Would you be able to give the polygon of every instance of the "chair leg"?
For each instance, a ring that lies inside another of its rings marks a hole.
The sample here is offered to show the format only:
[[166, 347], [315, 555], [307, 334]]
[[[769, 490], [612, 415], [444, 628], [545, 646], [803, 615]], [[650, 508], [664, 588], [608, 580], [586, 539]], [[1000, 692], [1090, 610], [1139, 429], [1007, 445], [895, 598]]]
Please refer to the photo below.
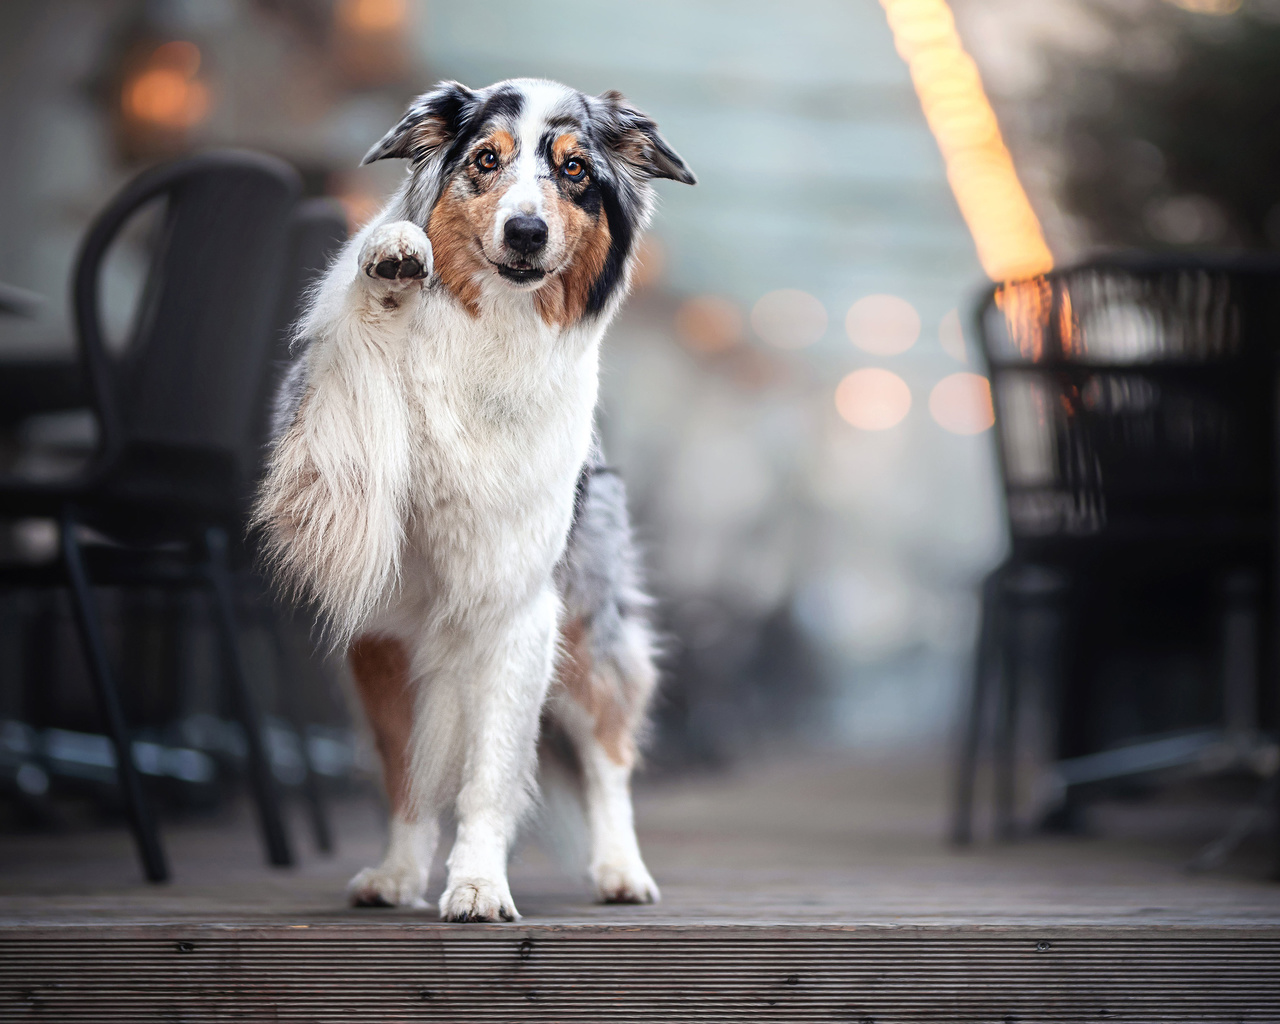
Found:
[[296, 683], [297, 675], [297, 660], [292, 656], [284, 635], [283, 624], [279, 615], [273, 612], [271, 616], [271, 629], [276, 649], [279, 682], [292, 724], [299, 737], [305, 769], [304, 792], [315, 842], [319, 852], [327, 854], [333, 852], [333, 840], [319, 775], [314, 765], [307, 739], [303, 717], [298, 706]]
[[162, 882], [168, 880], [169, 873], [156, 825], [142, 789], [141, 780], [132, 755], [132, 749], [117, 688], [110, 668], [95, 602], [76, 532], [77, 522], [72, 510], [65, 509], [61, 518], [60, 526], [62, 558], [69, 582], [76, 624], [99, 706], [114, 748], [118, 783], [125, 809], [147, 880], [151, 882]]
[[992, 677], [998, 667], [1002, 573], [997, 569], [983, 582], [981, 620], [976, 647], [968, 713], [961, 742], [956, 778], [951, 839], [955, 845], [969, 845], [972, 841], [972, 822], [978, 758], [981, 739], [983, 713], [986, 706]]
[[250, 779], [270, 864], [277, 866], [291, 866], [293, 861], [278, 794], [271, 768], [261, 720], [250, 689], [240, 650], [234, 604], [231, 576], [227, 561], [227, 539], [224, 530], [210, 527], [205, 536], [208, 575], [214, 599], [215, 619], [234, 711], [245, 733], [248, 748]]
[[996, 718], [993, 742], [995, 775], [994, 782], [994, 832], [998, 841], [1010, 842], [1015, 836], [1014, 816], [1017, 743], [1018, 680], [1015, 665], [1011, 666], [1006, 662], [1001, 666], [996, 689]]

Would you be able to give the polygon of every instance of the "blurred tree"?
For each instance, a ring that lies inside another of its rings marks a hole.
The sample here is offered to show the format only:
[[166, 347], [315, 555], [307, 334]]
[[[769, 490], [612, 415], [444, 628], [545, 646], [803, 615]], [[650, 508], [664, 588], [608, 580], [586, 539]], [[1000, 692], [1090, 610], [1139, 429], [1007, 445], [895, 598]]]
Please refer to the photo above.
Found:
[[1112, 45], [1085, 57], [1059, 52], [1051, 55], [1053, 87], [1047, 98], [1059, 116], [1048, 119], [1060, 128], [1065, 161], [1062, 199], [1068, 210], [1085, 221], [1095, 244], [1149, 248], [1206, 247], [1280, 248], [1280, 9], [1268, 0], [1200, 6], [1219, 14], [1198, 13], [1191, 2], [1117, 3], [1113, 0], [1081, 0], [1111, 31]]

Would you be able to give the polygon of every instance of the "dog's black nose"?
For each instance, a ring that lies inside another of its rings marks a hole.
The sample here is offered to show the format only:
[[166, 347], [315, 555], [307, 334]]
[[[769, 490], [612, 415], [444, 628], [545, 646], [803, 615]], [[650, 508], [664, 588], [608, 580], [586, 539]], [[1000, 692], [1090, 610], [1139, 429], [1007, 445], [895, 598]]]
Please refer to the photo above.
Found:
[[546, 245], [548, 232], [546, 223], [541, 217], [529, 215], [519, 215], [509, 218], [504, 227], [504, 237], [507, 247], [525, 256], [532, 255]]

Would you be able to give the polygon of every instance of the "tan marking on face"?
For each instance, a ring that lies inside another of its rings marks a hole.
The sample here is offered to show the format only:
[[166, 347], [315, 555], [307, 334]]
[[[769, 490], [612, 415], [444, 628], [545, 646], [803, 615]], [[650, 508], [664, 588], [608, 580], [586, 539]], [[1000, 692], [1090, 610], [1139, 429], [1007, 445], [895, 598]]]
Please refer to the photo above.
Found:
[[585, 623], [580, 618], [561, 627], [562, 656], [557, 668], [558, 679], [573, 700], [594, 718], [593, 736], [614, 763], [628, 768], [635, 762], [636, 753], [633, 711], [619, 687], [611, 685], [594, 667]]
[[487, 141], [487, 145], [479, 148], [490, 148], [494, 150], [505, 164], [514, 154], [516, 146], [514, 138], [507, 132], [502, 129], [493, 133]]
[[496, 190], [492, 189], [478, 196], [465, 196], [456, 183], [445, 191], [431, 215], [427, 231], [432, 247], [435, 273], [472, 317], [478, 317], [481, 288], [477, 276], [489, 269], [478, 239], [487, 225], [492, 223], [497, 203]]
[[558, 169], [571, 155], [577, 155], [578, 141], [577, 137], [571, 133], [565, 133], [556, 138], [552, 146], [552, 155], [554, 166]]
[[494, 272], [484, 251], [482, 240], [491, 236], [503, 190], [501, 169], [491, 172], [481, 172], [474, 164], [474, 154], [490, 148], [505, 162], [515, 152], [515, 140], [507, 131], [499, 130], [473, 146], [471, 157], [446, 188], [431, 214], [427, 232], [433, 251], [435, 273], [473, 318], [479, 316], [480, 279], [483, 274]]
[[563, 233], [563, 248], [568, 257], [564, 268], [534, 294], [539, 313], [546, 324], [566, 327], [578, 321], [585, 311], [591, 287], [602, 271], [610, 248], [611, 235], [602, 209], [593, 216], [568, 197], [552, 182], [546, 182], [543, 187], [545, 207], [549, 219], [553, 216], [559, 220]]
[[409, 658], [403, 644], [394, 638], [365, 634], [352, 641], [347, 653], [359, 696], [372, 730], [382, 764], [384, 783], [393, 813], [409, 821], [415, 820], [409, 797], [409, 753], [414, 715], [414, 695], [409, 684]]

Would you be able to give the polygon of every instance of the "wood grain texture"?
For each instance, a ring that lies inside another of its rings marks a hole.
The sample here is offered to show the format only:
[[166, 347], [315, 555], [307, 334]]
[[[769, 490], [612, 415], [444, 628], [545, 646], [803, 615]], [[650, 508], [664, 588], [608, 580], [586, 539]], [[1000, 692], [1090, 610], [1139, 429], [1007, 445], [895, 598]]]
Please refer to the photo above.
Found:
[[241, 930], [160, 926], [129, 936], [124, 929], [72, 929], [0, 939], [0, 1018], [7, 1020], [111, 1021], [117, 1020], [480, 1021], [1025, 1021], [1232, 1022], [1280, 1020], [1280, 932], [1220, 932], [1179, 937], [1148, 931], [1106, 935], [1082, 928], [1046, 933], [1021, 929], [801, 929], [782, 936], [771, 929], [693, 929], [645, 934], [606, 928], [332, 928]]
[[250, 815], [167, 827], [176, 880], [164, 888], [140, 884], [125, 833], [0, 837], [0, 1021], [619, 1021], [1041, 1022], [1045, 1021], [1208, 1022], [1280, 1021], [1280, 887], [1264, 879], [1270, 849], [1259, 841], [1221, 874], [1189, 877], [1181, 867], [1200, 842], [1231, 818], [1228, 806], [1218, 821], [1177, 803], [1102, 809], [1096, 837], [980, 845], [959, 855], [942, 844], [944, 773], [930, 767], [840, 763], [827, 758], [643, 786], [637, 803], [641, 837], [665, 896], [654, 908], [592, 905], [585, 885], [558, 871], [533, 843], [520, 848], [512, 868], [513, 889], [526, 920], [514, 925], [443, 925], [428, 911], [347, 909], [341, 900], [344, 879], [380, 852], [378, 818], [370, 801], [344, 801], [335, 806], [339, 854], [331, 859], [309, 856], [290, 873], [263, 867]]

